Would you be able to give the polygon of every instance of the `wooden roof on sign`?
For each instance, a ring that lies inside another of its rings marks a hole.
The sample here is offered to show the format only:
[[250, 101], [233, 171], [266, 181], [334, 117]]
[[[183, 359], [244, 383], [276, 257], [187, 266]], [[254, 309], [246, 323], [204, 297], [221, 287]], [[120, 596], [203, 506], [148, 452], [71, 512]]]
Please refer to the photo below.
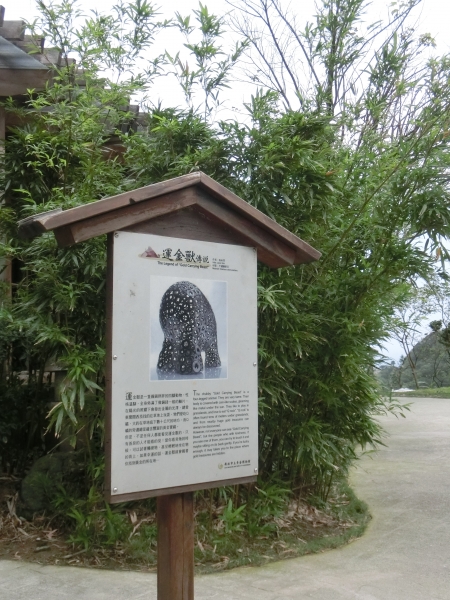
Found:
[[[190, 174], [147, 186], [64, 211], [60, 209], [39, 214], [20, 221], [18, 230], [23, 237], [34, 237], [48, 231], [54, 231], [59, 245], [63, 247], [87, 240], [93, 237], [119, 230], [139, 231], [171, 236], [239, 244], [256, 247], [258, 251], [258, 259], [269, 266], [276, 268], [315, 261], [321, 256], [319, 252], [201, 171]], [[212, 233], [210, 237], [204, 235], [209, 229]]]

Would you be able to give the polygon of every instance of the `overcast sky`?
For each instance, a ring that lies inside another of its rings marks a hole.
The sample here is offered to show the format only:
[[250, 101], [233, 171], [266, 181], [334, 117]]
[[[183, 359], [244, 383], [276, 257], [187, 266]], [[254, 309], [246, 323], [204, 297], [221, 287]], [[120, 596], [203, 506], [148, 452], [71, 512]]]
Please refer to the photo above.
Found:
[[[449, 33], [450, 13], [450, 0], [423, 0], [420, 7], [416, 9], [414, 16], [418, 33], [429, 33], [434, 37], [437, 44], [437, 53], [442, 54], [450, 52], [450, 37]], [[34, 0], [0, 0], [6, 9], [5, 19], [12, 20], [23, 18], [31, 22], [37, 14]], [[188, 14], [192, 9], [198, 8], [198, 0], [154, 0], [153, 5], [162, 7], [159, 11], [167, 18], [172, 16], [177, 11], [184, 15]], [[183, 100], [179, 88], [165, 79], [161, 87], [159, 85], [156, 94], [161, 97], [165, 96], [166, 104], [169, 97], [171, 106], [181, 104]], [[243, 101], [249, 101], [249, 96], [252, 91], [251, 86], [242, 84], [233, 84], [232, 88], [229, 93], [229, 106], [242, 106]], [[385, 17], [388, 7], [394, 3], [384, 0], [373, 0], [368, 10], [368, 21], [373, 21]], [[78, 5], [87, 15], [92, 8], [105, 13], [113, 5], [115, 0], [79, 0]], [[297, 6], [303, 21], [311, 20], [314, 14], [315, 0], [301, 0], [300, 2], [292, 3], [292, 7]], [[211, 12], [217, 15], [223, 15], [231, 9], [225, 0], [202, 0], [208, 7]], [[174, 37], [174, 33], [167, 31], [164, 35], [163, 45], [165, 49], [176, 51], [184, 41]], [[386, 344], [386, 354], [397, 361], [402, 353], [399, 343], [394, 342]], [[284, 3], [285, 7], [289, 5], [288, 1]], [[157, 98], [153, 96], [153, 101], [157, 102]]]
[[[441, 52], [446, 52], [450, 46], [450, 40], [448, 30], [448, 26], [450, 19], [450, 2], [446, 0], [423, 0], [421, 5], [417, 11], [417, 16], [420, 21], [419, 31], [431, 33], [435, 37]], [[30, 21], [36, 13], [34, 0], [0, 0], [6, 8], [6, 19], [13, 19], [25, 18]], [[160, 10], [168, 16], [178, 11], [184, 14], [190, 10], [198, 7], [198, 0], [164, 0], [160, 2], [155, 0], [154, 5], [164, 7]], [[94, 9], [106, 12], [115, 0], [80, 0], [79, 6], [87, 11]], [[386, 13], [386, 8], [395, 2], [383, 0], [373, 0], [369, 12], [370, 16], [380, 16]], [[211, 12], [222, 15], [230, 9], [225, 0], [202, 0], [208, 6]], [[312, 15], [314, 11], [315, 0], [302, 0], [297, 3], [291, 3], [298, 6], [302, 15]]]
[[[422, 0], [421, 5], [415, 9], [411, 22], [416, 22], [418, 33], [430, 33], [436, 40], [438, 53], [442, 54], [450, 51], [450, 37], [448, 33], [448, 24], [450, 20], [450, 0]], [[175, 80], [166, 79], [159, 80], [152, 90], [152, 101], [156, 104], [160, 98], [166, 106], [182, 105], [184, 101], [181, 89]], [[230, 109], [242, 107], [243, 103], [249, 100], [255, 88], [248, 84], [240, 83], [233, 83], [231, 89], [220, 96], [228, 108], [219, 115], [222, 118], [227, 118]], [[37, 15], [35, 0], [0, 0], [0, 4], [4, 4], [6, 9], [6, 18], [11, 20], [23, 18], [31, 22]], [[198, 0], [150, 0], [153, 5], [159, 7], [159, 12], [167, 18], [172, 17], [177, 11], [186, 16], [192, 10], [198, 8]], [[176, 52], [186, 40], [173, 29], [164, 31], [164, 35], [160, 37], [154, 51], [150, 52], [151, 57], [165, 50]], [[301, 0], [297, 2], [284, 0], [283, 5], [287, 7], [291, 6], [291, 10], [299, 13], [299, 22], [303, 23], [312, 19], [315, 11], [315, 0]], [[396, 3], [385, 0], [373, 0], [367, 11], [367, 21], [371, 22], [386, 18], [388, 7]], [[78, 0], [77, 4], [86, 15], [94, 9], [100, 12], [108, 12], [115, 0]], [[217, 15], [223, 15], [230, 11], [230, 5], [224, 0], [202, 0], [208, 7], [211, 12]], [[233, 41], [232, 36], [228, 36], [224, 43]]]

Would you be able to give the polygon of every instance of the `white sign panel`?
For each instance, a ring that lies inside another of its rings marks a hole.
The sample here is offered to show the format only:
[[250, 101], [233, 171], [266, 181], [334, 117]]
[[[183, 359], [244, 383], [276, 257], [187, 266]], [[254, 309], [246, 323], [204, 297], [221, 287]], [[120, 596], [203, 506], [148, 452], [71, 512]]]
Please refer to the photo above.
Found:
[[257, 473], [258, 463], [257, 435], [257, 301], [256, 294], [257, 254], [253, 248], [120, 231], [114, 238], [112, 355], [111, 496], [252, 476]]

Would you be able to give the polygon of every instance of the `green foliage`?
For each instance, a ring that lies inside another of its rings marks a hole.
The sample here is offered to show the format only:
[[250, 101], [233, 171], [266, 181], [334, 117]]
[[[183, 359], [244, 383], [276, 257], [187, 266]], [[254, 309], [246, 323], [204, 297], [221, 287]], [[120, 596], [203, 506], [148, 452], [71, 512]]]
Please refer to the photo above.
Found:
[[223, 522], [224, 526], [225, 533], [229, 534], [229, 533], [242, 531], [245, 523], [245, 519], [242, 513], [246, 507], [245, 503], [237, 508], [233, 508], [233, 504], [231, 498], [227, 504], [224, 508], [222, 513], [220, 516], [220, 520]]
[[[291, 492], [279, 481], [265, 482], [261, 480], [252, 492], [245, 486], [222, 488], [217, 494], [210, 490], [197, 493], [195, 499], [196, 538], [195, 549], [196, 565], [203, 571], [222, 569], [248, 564], [261, 564], [287, 556], [298, 556], [342, 545], [361, 534], [370, 518], [366, 505], [357, 499], [345, 483], [341, 481], [335, 482], [329, 501], [312, 506], [299, 499], [293, 500]], [[154, 501], [123, 504], [112, 507], [106, 505], [94, 486], [84, 492], [82, 483], [76, 490], [71, 479], [63, 470], [58, 484], [48, 473], [36, 472], [35, 485], [39, 483], [45, 497], [45, 506], [51, 508], [53, 526], [66, 533], [75, 550], [89, 557], [100, 557], [107, 560], [119, 561], [123, 566], [156, 567], [156, 518]]]
[[[195, 549], [195, 559], [203, 572], [245, 565], [259, 565], [288, 556], [293, 557], [341, 546], [350, 540], [362, 534], [370, 518], [366, 504], [355, 497], [351, 489], [342, 480], [336, 480], [330, 493], [329, 502], [317, 501], [317, 507], [292, 498], [292, 493], [277, 480], [269, 482], [259, 481], [252, 494], [242, 486], [227, 489], [211, 505], [211, 495], [206, 493], [198, 493], [196, 505], [196, 525], [197, 543]], [[228, 507], [235, 513], [242, 507], [240, 514], [245, 521], [245, 525], [226, 529], [222, 518]], [[211, 523], [207, 522], [207, 512], [213, 513]], [[209, 511], [203, 503], [210, 504]]]
[[[438, 388], [445, 387], [450, 385], [450, 365], [448, 351], [441, 341], [440, 332], [432, 332], [424, 337], [412, 347], [410, 353], [414, 364], [415, 374], [419, 388]], [[380, 370], [379, 376], [385, 385], [389, 390], [404, 387], [412, 389], [416, 389], [416, 382], [411, 369], [410, 362], [406, 356], [397, 367], [385, 367]]]
[[254, 494], [249, 494], [248, 498], [249, 504], [246, 511], [246, 517], [247, 531], [250, 538], [257, 536], [276, 532], [277, 527], [275, 519], [282, 517], [285, 512], [292, 493], [283, 483], [275, 481], [266, 482], [262, 481], [258, 482]]
[[[37, 24], [63, 51], [67, 63], [55, 72], [54, 83], [40, 94], [31, 94], [23, 108], [9, 100], [5, 109], [27, 120], [8, 134], [2, 183], [9, 203], [1, 212], [2, 255], [12, 257], [18, 273], [13, 300], [2, 299], [0, 348], [11, 372], [24, 371], [42, 388], [46, 362], [56, 361], [67, 369], [59, 403], [50, 414], [50, 427], [85, 447], [92, 499], [68, 508], [81, 544], [91, 535], [113, 545], [123, 535], [121, 519], [101, 508], [101, 517], [91, 516], [100, 486], [103, 419], [105, 288], [105, 241], [102, 237], [62, 250], [47, 234], [28, 243], [18, 239], [14, 223], [21, 217], [55, 208], [70, 208], [134, 188], [201, 169], [322, 252], [322, 259], [314, 264], [274, 270], [261, 266], [258, 280], [260, 459], [261, 484], [244, 498], [240, 491], [213, 491], [206, 526], [217, 523], [230, 534], [271, 531], [270, 515], [279, 514], [291, 489], [296, 497], [309, 493], [326, 503], [336, 480], [344, 479], [360, 448], [382, 444], [382, 431], [375, 416], [385, 411], [402, 412], [398, 404], [383, 399], [374, 376], [378, 346], [387, 335], [415, 277], [428, 277], [443, 266], [435, 261], [436, 251], [444, 261], [446, 251], [440, 240], [449, 234], [450, 212], [448, 204], [450, 61], [445, 57], [418, 64], [416, 58], [427, 42], [402, 27], [410, 8], [399, 9], [383, 39], [383, 26], [373, 26], [380, 44], [373, 55], [360, 31], [363, 3], [359, 0], [341, 0], [338, 14], [334, 2], [324, 2], [315, 26], [308, 26], [300, 40], [312, 74], [309, 87], [295, 89], [303, 110], [291, 110], [287, 90], [273, 85], [254, 94], [247, 106], [247, 120], [211, 123], [211, 113], [245, 44], [230, 55], [222, 54], [223, 22], [201, 5], [195, 15], [198, 31], [193, 31], [189, 18], [176, 16], [177, 27], [201, 40], [187, 42], [197, 67], [188, 70], [174, 54], [165, 67], [160, 57], [130, 75], [130, 70], [164, 24], [157, 23], [153, 9], [144, 2], [116, 5], [117, 19], [96, 15], [75, 29], [70, 2], [43, 12], [43, 19]], [[188, 109], [152, 107], [137, 128], [128, 109], [130, 94], [143, 93], [159, 69], [177, 72], [188, 101]], [[204, 92], [203, 108], [193, 109], [194, 88]], [[68, 58], [75, 54], [83, 68], [82, 78]], [[119, 158], [108, 148], [112, 140], [124, 149]], [[214, 519], [213, 508], [221, 498], [222, 513]], [[357, 84], [365, 88], [360, 94], [348, 89]]]
[[177, 109], [164, 109], [157, 107], [148, 115], [146, 128], [126, 140], [126, 150], [124, 158], [130, 178], [134, 181], [136, 186], [145, 185], [198, 170], [203, 170], [213, 177], [223, 179], [226, 169], [226, 161], [227, 157], [223, 142], [216, 133], [199, 115], [192, 111], [184, 111]]
[[[255, 66], [249, 74], [278, 92], [284, 105], [293, 106], [293, 92], [302, 107], [302, 112], [279, 110], [275, 93], [258, 94], [251, 106], [252, 126], [235, 126], [241, 134], [234, 170], [240, 174], [237, 193], [321, 250], [324, 256], [316, 265], [273, 271], [262, 269], [259, 276], [260, 394], [260, 452], [262, 472], [276, 473], [324, 498], [335, 475], [345, 475], [358, 446], [375, 446], [381, 442], [381, 431], [372, 415], [395, 406], [383, 404], [373, 375], [377, 360], [376, 349], [394, 326], [396, 310], [402, 306], [416, 277], [430, 278], [435, 270], [442, 270], [443, 263], [436, 265], [435, 252], [443, 261], [447, 253], [442, 242], [449, 232], [447, 165], [450, 157], [447, 138], [450, 97], [448, 57], [422, 59], [430, 39], [415, 39], [413, 30], [404, 25], [417, 1], [401, 5], [391, 13], [390, 23], [369, 24], [363, 36], [364, 3], [359, 0], [325, 1], [318, 6], [316, 21], [302, 29], [278, 1], [246, 0], [238, 5], [246, 17], [235, 21], [258, 53], [249, 55]], [[268, 68], [256, 69], [264, 60]]]
[[139, 536], [135, 535], [137, 530], [135, 513], [131, 511], [124, 511], [122, 505], [112, 507], [103, 501], [97, 486], [92, 486], [85, 497], [81, 496], [72, 490], [68, 490], [64, 485], [60, 485], [57, 491], [53, 493], [51, 499], [55, 516], [61, 524], [66, 526], [70, 532], [69, 541], [88, 550], [94, 550], [100, 547], [120, 547], [131, 553], [131, 558], [143, 559], [143, 544], [148, 552], [150, 547], [156, 540], [156, 529], [154, 513], [151, 513], [150, 523], [145, 523], [145, 518], [139, 525]]
[[43, 435], [46, 428], [46, 415], [48, 411], [47, 405], [49, 393], [48, 387], [38, 388], [34, 383], [26, 385], [15, 378], [7, 383], [0, 381], [0, 456], [2, 471], [9, 473], [17, 472], [21, 474], [30, 461], [35, 460], [50, 447], [51, 441]]
[[[260, 267], [259, 291], [260, 414], [261, 468], [268, 477], [277, 472], [289, 480], [319, 487], [325, 496], [334, 475], [346, 470], [355, 456], [354, 445], [380, 442], [380, 431], [372, 416], [379, 408], [378, 392], [369, 370], [375, 354], [371, 347], [383, 333], [396, 288], [400, 266], [387, 256], [371, 270], [362, 268], [363, 258], [355, 254], [355, 239], [353, 235], [322, 272], [298, 267], [274, 271]], [[203, 169], [290, 230], [324, 250], [333, 247], [348, 219], [348, 198], [339, 190], [340, 182], [332, 167], [336, 156], [331, 144], [334, 134], [325, 117], [279, 111], [274, 93], [260, 93], [248, 107], [250, 124], [222, 123], [219, 135], [191, 114], [157, 115], [157, 121], [150, 121], [148, 131], [134, 136], [126, 159], [139, 182], [144, 173], [146, 182], [157, 180], [164, 166], [172, 177], [194, 168]], [[372, 228], [361, 224], [355, 234], [362, 255], [377, 244]], [[371, 284], [381, 270], [379, 285]], [[387, 294], [383, 302], [380, 307], [380, 292]]]
[[[47, 43], [54, 44], [62, 53], [66, 68], [71, 64], [70, 58], [75, 54], [89, 80], [93, 77], [95, 82], [99, 73], [108, 72], [110, 80], [104, 79], [105, 84], [110, 84], [112, 92], [116, 88], [120, 91], [126, 85], [136, 85], [138, 89], [157, 73], [162, 57], [158, 56], [143, 66], [142, 72], [137, 72], [137, 64], [151, 47], [158, 33], [167, 26], [169, 22], [161, 22], [156, 19], [158, 14], [154, 6], [146, 0], [139, 0], [127, 2], [121, 0], [111, 7], [110, 14], [101, 14], [94, 10], [80, 25], [81, 11], [73, 0], [63, 0], [59, 3], [47, 3], [42, 0], [36, 1], [41, 16], [29, 26], [33, 32], [45, 35]], [[114, 85], [120, 79], [121, 85]]]
[[[31, 28], [47, 35], [47, 43], [54, 43], [61, 51], [64, 59], [61, 67], [54, 70], [52, 83], [40, 94], [31, 93], [23, 106], [9, 99], [4, 109], [26, 123], [9, 132], [1, 177], [7, 205], [0, 210], [0, 230], [3, 235], [0, 254], [13, 261], [16, 283], [12, 303], [6, 290], [0, 304], [1, 333], [0, 348], [2, 374], [5, 385], [11, 385], [10, 372], [26, 371], [26, 379], [42, 388], [46, 365], [55, 361], [68, 372], [58, 395], [59, 403], [53, 407], [46, 425], [75, 444], [82, 438], [91, 464], [102, 443], [103, 413], [106, 246], [103, 236], [66, 250], [58, 249], [54, 236], [43, 236], [26, 243], [18, 239], [15, 223], [19, 219], [34, 213], [56, 208], [71, 208], [128, 188], [132, 185], [120, 162], [107, 145], [128, 134], [132, 123], [128, 108], [130, 95], [144, 89], [153, 74], [146, 68], [139, 74], [130, 70], [164, 24], [158, 23], [151, 5], [140, 0], [136, 3], [120, 3], [114, 7], [115, 20], [95, 14], [79, 28], [76, 20], [79, 15], [73, 3], [67, 2], [48, 6], [39, 1], [41, 17]], [[43, 435], [43, 425], [37, 418], [35, 424]], [[107, 67], [109, 78], [99, 75]], [[47, 401], [54, 399], [47, 390]], [[78, 61], [76, 66], [71, 58], [75, 55]]]
[[182, 17], [180, 13], [176, 12], [176, 22], [178, 27], [186, 36], [188, 42], [184, 45], [190, 52], [190, 56], [194, 59], [195, 65], [194, 69], [189, 65], [189, 61], [183, 62], [178, 51], [173, 57], [166, 51], [167, 60], [174, 69], [174, 73], [185, 95], [186, 100], [192, 110], [196, 88], [200, 88], [203, 95], [201, 102], [203, 106], [205, 116], [210, 116], [213, 109], [219, 105], [219, 95], [222, 90], [229, 87], [230, 73], [233, 68], [247, 46], [246, 42], [237, 43], [233, 51], [228, 55], [221, 49], [221, 39], [225, 33], [224, 20], [210, 13], [206, 5], [199, 4], [199, 10], [193, 10], [201, 38], [195, 42], [190, 39], [197, 27], [190, 25], [190, 16]]

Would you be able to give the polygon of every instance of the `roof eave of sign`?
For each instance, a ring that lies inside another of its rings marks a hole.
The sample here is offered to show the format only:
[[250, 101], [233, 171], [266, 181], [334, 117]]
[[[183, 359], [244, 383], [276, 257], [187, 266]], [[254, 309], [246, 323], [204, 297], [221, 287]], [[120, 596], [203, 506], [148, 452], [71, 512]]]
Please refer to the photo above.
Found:
[[[197, 172], [164, 181], [100, 200], [64, 211], [59, 209], [29, 217], [19, 222], [19, 232], [22, 237], [30, 238], [49, 231], [66, 230], [82, 221], [87, 223], [92, 219], [99, 220], [103, 214], [106, 220], [107, 215], [133, 205], [163, 196], [193, 186], [197, 186], [204, 190], [232, 213], [238, 214], [253, 226], [258, 228], [268, 234], [277, 242], [281, 242], [295, 251], [296, 257], [291, 264], [296, 264], [312, 262], [320, 258], [321, 253], [249, 204], [229, 190], [202, 172]], [[111, 231], [115, 230], [114, 226]]]

